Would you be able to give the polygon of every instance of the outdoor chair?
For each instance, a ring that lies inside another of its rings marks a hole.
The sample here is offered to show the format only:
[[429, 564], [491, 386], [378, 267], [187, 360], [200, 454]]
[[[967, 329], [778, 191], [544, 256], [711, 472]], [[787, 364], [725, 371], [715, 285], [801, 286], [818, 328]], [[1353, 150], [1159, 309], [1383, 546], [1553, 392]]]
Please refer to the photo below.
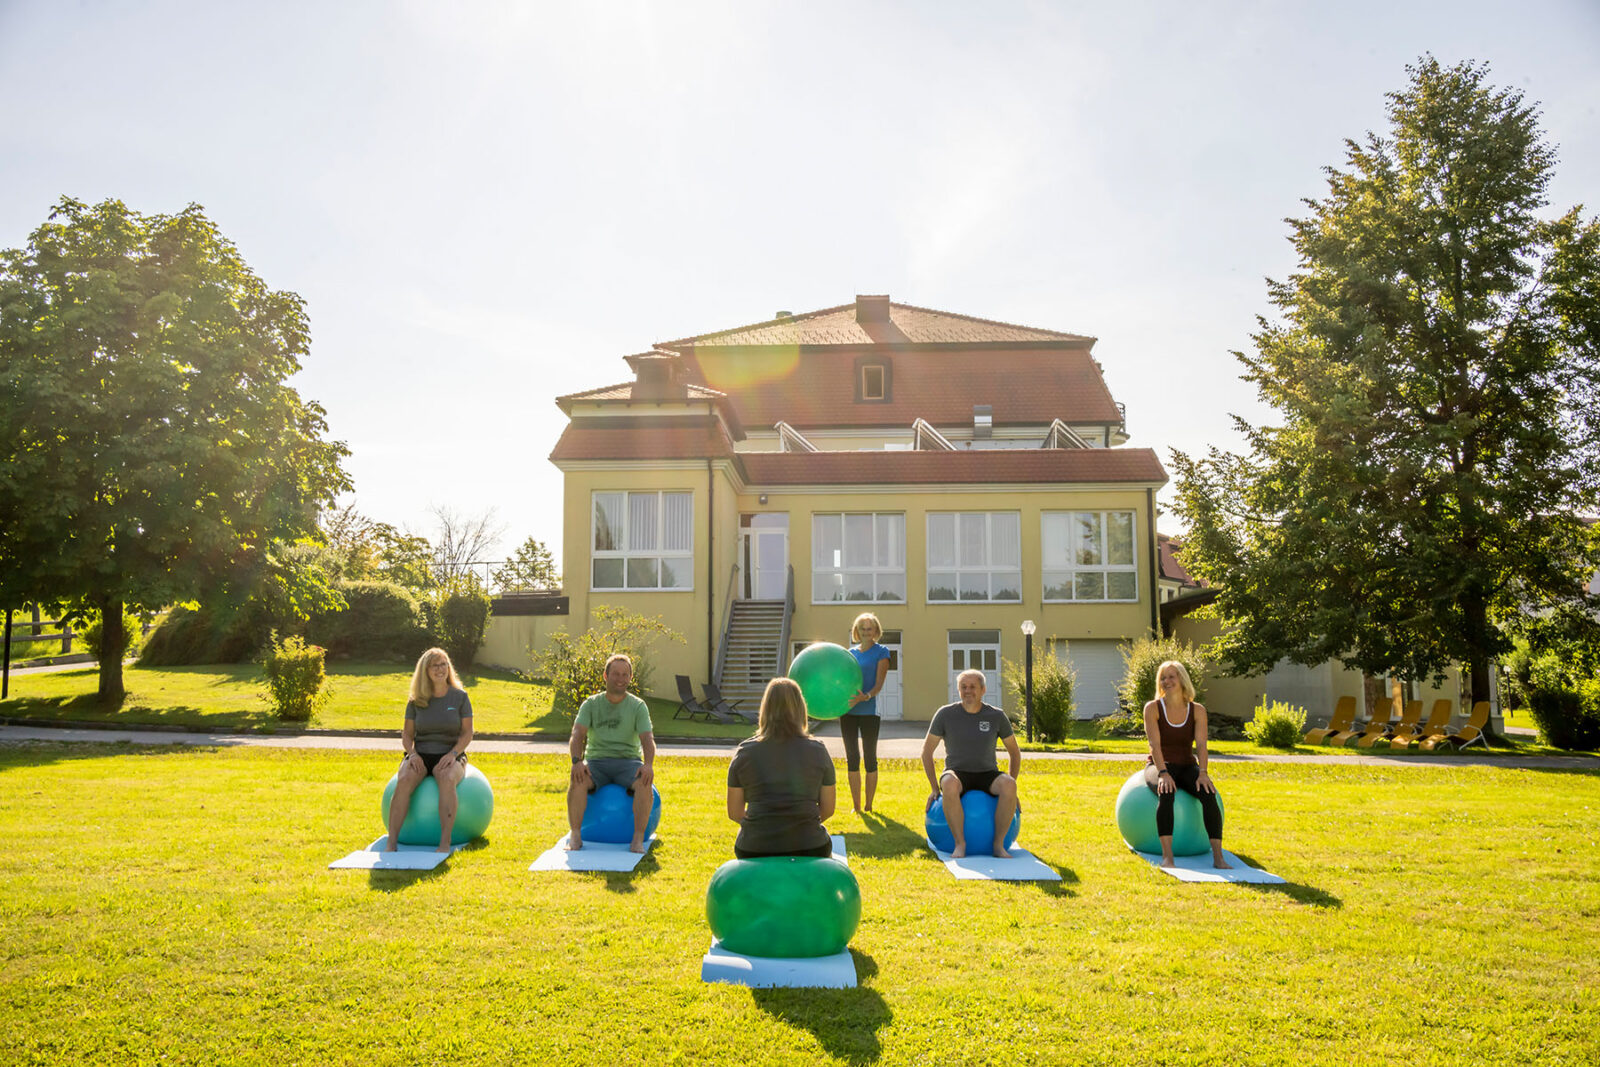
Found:
[[719, 686], [714, 682], [708, 682], [703, 685], [704, 701], [707, 705], [725, 704], [732, 709], [737, 709], [744, 701], [736, 699], [729, 701], [721, 694]]
[[1339, 744], [1347, 747], [1354, 743], [1357, 747], [1370, 748], [1379, 738], [1386, 738], [1391, 728], [1393, 707], [1385, 702], [1376, 709], [1373, 716], [1360, 731], [1353, 729], [1329, 739], [1330, 744]]
[[729, 701], [723, 697], [716, 683], [708, 682], [703, 685], [704, 705], [717, 721], [727, 723], [740, 723], [753, 724], [758, 720], [756, 715], [738, 708], [740, 701]]
[[1368, 732], [1356, 740], [1356, 746], [1362, 748], [1372, 748], [1381, 740], [1392, 746], [1396, 738], [1403, 736], [1410, 736], [1421, 717], [1422, 701], [1414, 700], [1405, 703], [1401, 718], [1396, 724], [1386, 724], [1386, 732], [1375, 734]]
[[1487, 701], [1478, 701], [1473, 706], [1467, 723], [1454, 733], [1437, 735], [1425, 739], [1420, 746], [1424, 751], [1432, 751], [1447, 743], [1459, 750], [1475, 743], [1482, 744], [1487, 748], [1486, 731], [1491, 707]]
[[1433, 707], [1425, 723], [1419, 726], [1413, 723], [1409, 728], [1401, 727], [1389, 740], [1391, 749], [1408, 749], [1430, 736], [1446, 734], [1455, 704], [1451, 699], [1439, 699], [1434, 702]]
[[1304, 735], [1305, 742], [1309, 744], [1321, 743], [1336, 733], [1349, 729], [1353, 722], [1356, 708], [1356, 702], [1354, 696], [1344, 696], [1339, 699], [1326, 727], [1308, 730]]
[[680, 703], [674, 714], [674, 719], [686, 718], [693, 721], [700, 717], [711, 718], [715, 717], [712, 711], [695, 697], [691, 680], [688, 676], [676, 675], [675, 677]]

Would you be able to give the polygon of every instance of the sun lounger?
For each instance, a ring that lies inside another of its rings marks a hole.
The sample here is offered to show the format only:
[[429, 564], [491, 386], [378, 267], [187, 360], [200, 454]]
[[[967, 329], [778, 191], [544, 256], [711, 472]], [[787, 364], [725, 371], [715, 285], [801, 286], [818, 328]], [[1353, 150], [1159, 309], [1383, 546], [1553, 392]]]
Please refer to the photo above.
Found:
[[1344, 696], [1339, 699], [1326, 727], [1306, 731], [1303, 738], [1307, 744], [1322, 743], [1334, 734], [1349, 729], [1353, 722], [1356, 709], [1356, 699], [1352, 696]]
[[1490, 707], [1488, 701], [1479, 701], [1474, 704], [1468, 721], [1456, 733], [1445, 735], [1435, 735], [1424, 740], [1420, 746], [1423, 751], [1433, 751], [1445, 744], [1450, 744], [1458, 750], [1473, 744], [1483, 744], [1487, 749], [1486, 732], [1490, 711]]
[[714, 718], [712, 711], [695, 698], [691, 681], [688, 676], [676, 675], [675, 677], [680, 703], [674, 714], [674, 719], [686, 718], [692, 721], [699, 718]]
[[1447, 699], [1439, 699], [1434, 702], [1433, 707], [1425, 723], [1420, 726], [1413, 725], [1410, 729], [1398, 728], [1389, 740], [1391, 750], [1405, 750], [1417, 745], [1427, 737], [1446, 734], [1454, 709], [1454, 701]]
[[704, 704], [718, 720], [729, 723], [740, 722], [755, 725], [758, 717], [755, 713], [741, 709], [739, 705], [742, 701], [728, 701], [721, 693], [716, 683], [706, 682], [703, 687], [705, 699]]
[[1407, 701], [1400, 720], [1388, 728], [1386, 732], [1375, 734], [1369, 732], [1356, 739], [1356, 746], [1362, 748], [1371, 748], [1380, 743], [1392, 746], [1394, 738], [1402, 735], [1409, 736], [1416, 726], [1421, 717], [1422, 703], [1420, 700]]
[[1360, 747], [1369, 748], [1379, 739], [1387, 738], [1392, 722], [1391, 718], [1392, 708], [1387, 704], [1382, 704], [1375, 712], [1373, 716], [1360, 731], [1353, 729], [1334, 736], [1329, 739], [1329, 744], [1339, 744], [1347, 747], [1353, 744]]

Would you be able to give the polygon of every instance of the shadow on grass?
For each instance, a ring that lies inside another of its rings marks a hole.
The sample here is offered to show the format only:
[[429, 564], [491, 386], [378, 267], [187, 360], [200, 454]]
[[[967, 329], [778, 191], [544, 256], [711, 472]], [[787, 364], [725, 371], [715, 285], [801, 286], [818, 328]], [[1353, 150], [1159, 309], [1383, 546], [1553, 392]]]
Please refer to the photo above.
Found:
[[451, 865], [458, 857], [488, 847], [491, 839], [486, 835], [467, 843], [453, 853], [444, 863], [430, 870], [369, 870], [369, 889], [385, 893], [399, 892], [410, 888], [415, 885], [442, 877], [447, 874]]
[[[1282, 895], [1298, 903], [1315, 907], [1334, 908], [1342, 908], [1342, 898], [1316, 887], [1307, 884], [1286, 881], [1282, 884], [1241, 883], [1250, 889], [1258, 892]], [[1234, 855], [1249, 866], [1262, 870], [1267, 868], [1250, 854], [1234, 851]]]
[[[66, 762], [115, 759], [127, 756], [171, 756], [178, 745], [155, 745], [116, 741], [101, 743], [38, 741], [16, 741], [0, 745], [0, 773], [14, 769], [38, 767]], [[182, 745], [183, 752], [216, 751], [218, 746], [202, 746]]]
[[65, 726], [84, 722], [114, 725], [121, 728], [136, 729], [146, 726], [177, 726], [224, 730], [255, 729], [277, 725], [281, 722], [265, 710], [249, 711], [209, 712], [191, 705], [149, 706], [132, 697], [120, 702], [104, 702], [95, 693], [73, 696], [12, 698], [0, 706], [0, 715], [45, 725], [59, 723]]
[[847, 832], [843, 834], [849, 855], [876, 858], [895, 858], [911, 855], [925, 847], [923, 835], [905, 824], [886, 817], [877, 811], [865, 813], [861, 817], [869, 827], [868, 831]]
[[[876, 990], [866, 987], [851, 989], [756, 989], [751, 992], [756, 1006], [779, 1021], [811, 1033], [832, 1058], [851, 1064], [873, 1064], [883, 1055], [878, 1033], [891, 1022], [893, 1015], [885, 1000]], [[859, 981], [875, 976], [878, 968], [872, 958], [851, 948]]]

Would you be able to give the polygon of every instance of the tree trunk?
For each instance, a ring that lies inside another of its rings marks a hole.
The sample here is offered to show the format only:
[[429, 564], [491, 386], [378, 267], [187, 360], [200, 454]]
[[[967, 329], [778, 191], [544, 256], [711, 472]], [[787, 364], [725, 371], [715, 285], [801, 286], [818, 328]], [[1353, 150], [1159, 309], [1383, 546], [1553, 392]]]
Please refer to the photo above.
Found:
[[96, 651], [99, 662], [99, 697], [102, 702], [120, 704], [126, 695], [123, 680], [123, 652], [127, 645], [127, 637], [123, 631], [124, 602], [119, 598], [107, 597], [100, 602], [101, 617], [100, 646]]

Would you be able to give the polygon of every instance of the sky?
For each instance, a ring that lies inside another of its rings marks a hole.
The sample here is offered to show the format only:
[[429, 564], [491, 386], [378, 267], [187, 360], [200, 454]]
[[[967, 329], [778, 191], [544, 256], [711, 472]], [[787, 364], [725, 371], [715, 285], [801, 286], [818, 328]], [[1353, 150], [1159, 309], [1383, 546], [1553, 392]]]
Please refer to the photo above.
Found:
[[1600, 203], [1600, 0], [1118, 3], [634, 2], [127, 2], [0, 0], [0, 248], [22, 247], [63, 195], [165, 214], [198, 202], [268, 285], [305, 298], [314, 341], [294, 386], [326, 409], [331, 436], [348, 444], [356, 507], [374, 519], [431, 535], [435, 505], [469, 517], [493, 510], [505, 553], [531, 535], [560, 553], [561, 474], [546, 458], [566, 423], [553, 398], [630, 378], [623, 356], [662, 341], [852, 302], [857, 293], [887, 293], [897, 302], [1093, 336], [1111, 393], [1126, 406], [1130, 445], [1189, 452], [1242, 448], [1230, 416], [1269, 421], [1234, 360], [1269, 307], [1265, 281], [1295, 268], [1286, 222], [1324, 189], [1323, 167], [1343, 164], [1344, 141], [1384, 127], [1385, 98], [1419, 56], [1489, 62], [1492, 81], [1536, 101], [1560, 162], [1549, 190], [1553, 207]]

